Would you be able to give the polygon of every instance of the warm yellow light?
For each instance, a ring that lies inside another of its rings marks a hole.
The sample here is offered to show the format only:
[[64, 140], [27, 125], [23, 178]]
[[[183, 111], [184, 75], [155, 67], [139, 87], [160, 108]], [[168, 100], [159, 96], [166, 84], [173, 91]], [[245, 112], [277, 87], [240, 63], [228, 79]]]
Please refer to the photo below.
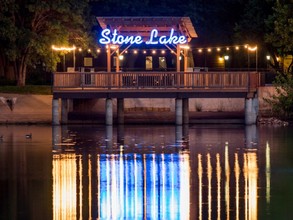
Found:
[[156, 51], [154, 50], [153, 49], [152, 54], [156, 54]]
[[126, 53], [128, 53], [127, 49], [125, 52]]
[[137, 50], [134, 50], [134, 54], [137, 54]]
[[78, 51], [81, 52], [82, 50], [82, 48], [79, 48]]
[[115, 49], [119, 47], [116, 45], [110, 45], [111, 50], [112, 49]]
[[76, 47], [75, 46], [71, 47], [57, 47], [53, 45], [52, 44], [52, 49], [58, 51], [72, 51], [76, 49]]
[[246, 48], [248, 48], [248, 45], [243, 46]]
[[198, 52], [201, 53], [202, 51], [202, 49], [198, 49]]
[[279, 57], [276, 58], [278, 62], [280, 59]]
[[165, 50], [162, 50], [161, 53], [164, 54], [165, 54]]
[[180, 48], [186, 49], [190, 49], [191, 48], [187, 45], [180, 45]]
[[224, 59], [223, 58], [223, 57], [220, 57], [218, 58], [221, 63]]
[[238, 50], [239, 50], [239, 46], [236, 46], [235, 49]]
[[146, 54], [146, 50], [145, 51], [144, 49], [143, 54]]
[[219, 48], [217, 48], [217, 51], [221, 51], [221, 49]]
[[256, 51], [257, 50], [257, 46], [253, 47], [248, 47], [248, 50], [251, 51]]
[[86, 50], [90, 53], [91, 51], [91, 49]]
[[228, 46], [226, 49], [227, 51], [231, 49], [229, 48]]
[[226, 61], [229, 60], [229, 56], [225, 55], [227, 56], [224, 56], [224, 58]]
[[267, 60], [270, 60], [270, 56], [268, 54], [266, 57]]
[[209, 49], [206, 51], [211, 52], [211, 48], [207, 48]]
[[97, 53], [100, 53], [101, 52], [100, 49], [97, 49]]
[[119, 60], [123, 60], [124, 56], [123, 55], [119, 55]]

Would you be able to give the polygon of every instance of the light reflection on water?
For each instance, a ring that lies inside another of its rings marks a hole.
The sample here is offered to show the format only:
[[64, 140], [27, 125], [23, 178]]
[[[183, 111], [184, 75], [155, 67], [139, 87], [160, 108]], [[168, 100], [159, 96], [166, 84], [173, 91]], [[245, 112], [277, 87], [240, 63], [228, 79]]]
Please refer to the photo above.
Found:
[[[290, 206], [292, 199], [288, 188], [288, 202], [283, 202], [284, 198], [278, 199], [279, 194], [274, 194], [279, 184], [276, 177], [272, 178], [272, 170], [281, 169], [287, 163], [287, 156], [281, 156], [279, 146], [288, 149], [283, 137], [290, 137], [290, 129], [283, 128], [277, 129], [237, 126], [179, 126], [125, 126], [113, 127], [71, 126], [41, 127], [34, 126], [24, 127], [1, 127], [0, 132], [5, 136], [0, 145], [0, 210], [1, 219], [56, 219], [263, 219], [270, 218], [279, 203]], [[24, 135], [27, 131], [33, 133], [33, 139], [25, 139]], [[290, 181], [290, 175], [285, 176], [279, 172], [277, 177]]]
[[[257, 219], [258, 177], [258, 169], [256, 148], [257, 142], [257, 136], [256, 127], [246, 128], [246, 131], [236, 137], [225, 137], [220, 134], [210, 135], [207, 141], [202, 133], [198, 142], [204, 141], [207, 147], [199, 153], [196, 144], [190, 145], [189, 129], [185, 127], [175, 127], [175, 135], [169, 132], [165, 133], [165, 129], [154, 131], [148, 128], [141, 128], [136, 132], [135, 128], [131, 130], [131, 136], [125, 135], [121, 137], [121, 133], [125, 134], [125, 127], [114, 128], [108, 125], [105, 130], [104, 142], [98, 136], [85, 140], [80, 140], [69, 138], [78, 136], [80, 131], [64, 129], [60, 139], [54, 140], [53, 173], [53, 201], [54, 219], [59, 219], [63, 217], [71, 218], [85, 212], [89, 218], [110, 219], [192, 219], [196, 217], [200, 219], [238, 219], [243, 216], [247, 219]], [[93, 151], [86, 153], [71, 150], [81, 146], [85, 147], [90, 145]], [[229, 141], [238, 143], [238, 147], [230, 147]], [[197, 167], [193, 167], [192, 162], [197, 162]], [[218, 136], [222, 137], [222, 144], [219, 140]], [[71, 198], [76, 192], [77, 198]], [[93, 147], [96, 143], [99, 148]], [[167, 130], [173, 129], [170, 126]]]

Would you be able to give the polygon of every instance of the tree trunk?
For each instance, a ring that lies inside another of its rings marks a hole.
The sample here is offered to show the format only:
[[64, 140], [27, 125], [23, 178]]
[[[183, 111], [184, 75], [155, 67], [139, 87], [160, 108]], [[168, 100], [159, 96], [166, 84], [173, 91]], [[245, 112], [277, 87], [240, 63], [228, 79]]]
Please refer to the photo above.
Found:
[[25, 86], [26, 82], [26, 77], [27, 65], [25, 59], [26, 61], [26, 56], [22, 56], [20, 59], [15, 62], [15, 65], [14, 65], [17, 77], [17, 86]]

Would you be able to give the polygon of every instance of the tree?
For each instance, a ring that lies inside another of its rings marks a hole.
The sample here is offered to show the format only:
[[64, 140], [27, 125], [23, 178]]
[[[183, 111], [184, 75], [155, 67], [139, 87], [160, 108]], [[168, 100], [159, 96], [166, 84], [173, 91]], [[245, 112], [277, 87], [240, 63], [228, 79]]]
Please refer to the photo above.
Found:
[[289, 57], [291, 54], [291, 62], [286, 72], [291, 72], [292, 74], [293, 56], [293, 4], [287, 4], [277, 1], [274, 8], [273, 7], [274, 13], [270, 15], [266, 21], [266, 25], [270, 28], [269, 32], [265, 34], [265, 39], [266, 43], [270, 44], [272, 48], [271, 50], [273, 54], [272, 55], [274, 61], [272, 65], [277, 69], [279, 63], [276, 56]]
[[16, 79], [18, 86], [25, 86], [27, 68], [33, 65], [41, 60], [48, 68], [52, 68], [57, 61], [52, 55], [51, 48], [52, 44], [66, 45], [81, 44], [86, 44], [90, 38], [87, 33], [89, 29], [86, 19], [89, 20], [88, 4], [87, 0], [34, 0], [30, 1], [24, 0], [0, 0], [0, 65], [0, 76], [3, 75], [7, 78]]

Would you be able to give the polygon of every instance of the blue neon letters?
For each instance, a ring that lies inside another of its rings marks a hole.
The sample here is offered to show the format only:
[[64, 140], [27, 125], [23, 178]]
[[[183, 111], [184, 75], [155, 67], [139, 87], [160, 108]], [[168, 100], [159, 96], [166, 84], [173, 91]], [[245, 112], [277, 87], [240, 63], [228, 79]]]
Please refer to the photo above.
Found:
[[[115, 44], [141, 44], [144, 42], [142, 36], [136, 35], [138, 36], [126, 36], [120, 35], [118, 34], [116, 29], [115, 28], [112, 34], [111, 33], [110, 29], [105, 29], [101, 32], [101, 36], [103, 36], [98, 41], [102, 44], [110, 44], [108, 43]], [[187, 43], [186, 37], [184, 36], [175, 36], [174, 33], [174, 29], [172, 28], [169, 36], [162, 36], [158, 37], [159, 33], [157, 29], [153, 29], [151, 32], [149, 39], [144, 43], [148, 44], [183, 44]]]

